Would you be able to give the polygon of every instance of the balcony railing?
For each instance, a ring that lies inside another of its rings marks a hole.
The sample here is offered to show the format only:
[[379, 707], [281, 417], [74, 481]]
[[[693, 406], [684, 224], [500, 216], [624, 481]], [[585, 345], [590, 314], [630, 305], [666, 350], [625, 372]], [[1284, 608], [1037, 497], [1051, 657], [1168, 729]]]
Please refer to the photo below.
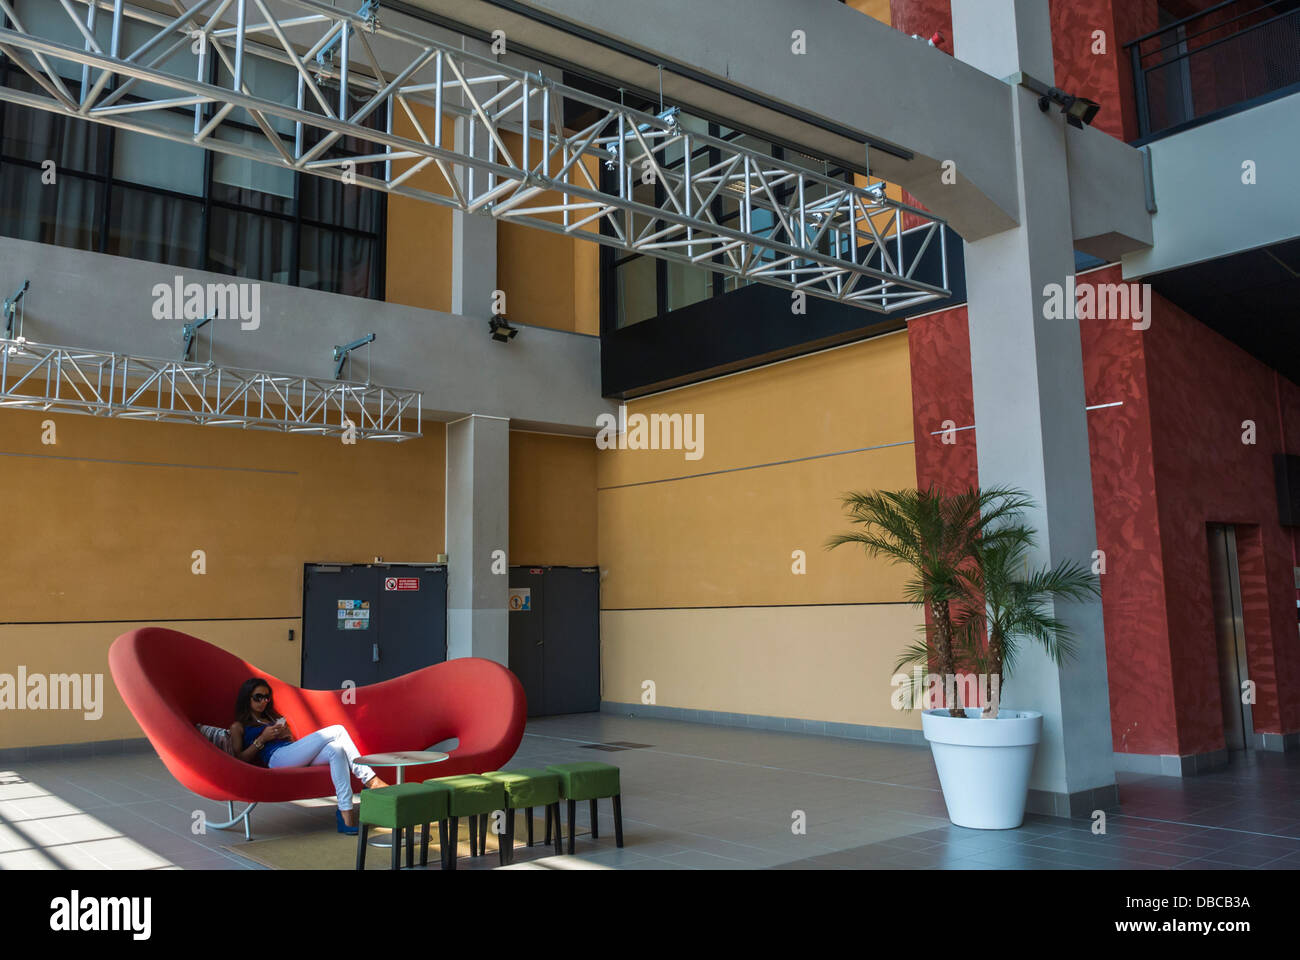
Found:
[[1293, 88], [1300, 92], [1300, 0], [1228, 0], [1125, 44], [1131, 56], [1136, 95], [1140, 139], [1145, 140], [1222, 113], [1229, 112], [1255, 100]]

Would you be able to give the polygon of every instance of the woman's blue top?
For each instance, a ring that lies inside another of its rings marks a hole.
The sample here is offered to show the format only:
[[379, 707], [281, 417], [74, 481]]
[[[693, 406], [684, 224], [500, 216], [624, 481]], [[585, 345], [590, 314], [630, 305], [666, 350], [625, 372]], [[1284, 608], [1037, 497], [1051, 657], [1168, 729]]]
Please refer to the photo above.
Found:
[[[270, 757], [280, 748], [287, 745], [293, 741], [286, 739], [268, 740], [255, 760], [259, 765], [268, 766]], [[261, 724], [245, 727], [243, 749], [247, 749], [253, 743], [263, 730], [271, 724]]]

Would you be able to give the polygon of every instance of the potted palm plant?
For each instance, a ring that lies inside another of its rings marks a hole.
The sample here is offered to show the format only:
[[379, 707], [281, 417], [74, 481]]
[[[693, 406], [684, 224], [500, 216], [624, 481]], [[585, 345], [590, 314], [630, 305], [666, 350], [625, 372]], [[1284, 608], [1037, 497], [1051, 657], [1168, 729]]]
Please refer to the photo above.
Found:
[[[1034, 503], [1025, 493], [1008, 487], [954, 493], [905, 490], [846, 495], [843, 500], [849, 516], [860, 529], [831, 538], [828, 548], [858, 542], [869, 553], [911, 567], [905, 598], [924, 609], [931, 635], [910, 644], [899, 657], [896, 680], [912, 693], [900, 702], [908, 710], [919, 699], [915, 684], [925, 675], [932, 707], [923, 711], [922, 725], [936, 763], [950, 818], [957, 825], [985, 829], [1006, 829], [1021, 825], [1042, 718], [1041, 712], [1001, 708], [1002, 682], [1010, 675], [1023, 640], [1040, 644], [1058, 665], [1073, 654], [1074, 636], [1052, 610], [1052, 599], [1084, 600], [1099, 594], [1095, 577], [1079, 565], [1068, 561], [1048, 569], [1030, 569], [1028, 556], [1035, 543], [1034, 531], [1020, 520], [1023, 511]], [[976, 703], [962, 705], [962, 690], [969, 692], [972, 678], [976, 683]], [[938, 669], [940, 682], [937, 691], [931, 664]]]

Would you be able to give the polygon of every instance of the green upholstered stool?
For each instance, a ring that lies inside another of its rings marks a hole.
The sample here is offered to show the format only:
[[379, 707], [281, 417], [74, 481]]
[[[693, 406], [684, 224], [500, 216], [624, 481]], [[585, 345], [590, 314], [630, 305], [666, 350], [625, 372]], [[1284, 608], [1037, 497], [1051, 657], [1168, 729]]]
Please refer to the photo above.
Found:
[[569, 832], [568, 853], [572, 855], [574, 851], [576, 801], [588, 800], [590, 804], [591, 835], [593, 839], [598, 839], [597, 799], [608, 797], [612, 799], [615, 829], [616, 846], [623, 847], [621, 808], [621, 793], [618, 768], [612, 765], [593, 761], [548, 765], [547, 770], [560, 776], [562, 793], [567, 802]]
[[552, 841], [552, 825], [554, 825], [554, 845], [556, 854], [562, 853], [562, 830], [560, 824], [560, 809], [561, 787], [559, 774], [536, 768], [524, 768], [519, 770], [487, 772], [482, 776], [503, 783], [506, 795], [507, 824], [505, 842], [508, 849], [507, 862], [513, 859], [514, 833], [514, 811], [524, 809], [526, 818], [527, 846], [531, 847], [534, 841], [533, 808], [540, 805], [545, 811], [545, 843], [549, 845]]
[[429, 823], [438, 822], [442, 843], [445, 848], [446, 822], [448, 815], [448, 793], [428, 788], [419, 783], [406, 783], [376, 789], [364, 790], [360, 796], [359, 825], [356, 870], [364, 870], [369, 829], [373, 826], [390, 828], [393, 834], [392, 855], [392, 870], [400, 869], [400, 852], [404, 832], [407, 838], [406, 865], [410, 869], [414, 864], [414, 826], [422, 824], [421, 866], [428, 865]]
[[[444, 845], [444, 868], [455, 870], [457, 857], [459, 818], [468, 816], [470, 820], [470, 837], [471, 857], [478, 857], [486, 851], [478, 842], [486, 833], [486, 818], [498, 810], [505, 810], [506, 802], [505, 787], [501, 782], [474, 775], [456, 775], [424, 781], [423, 786], [444, 792], [448, 799], [449, 829], [449, 843]], [[506, 863], [507, 854], [504, 843], [498, 845], [501, 865]], [[484, 818], [482, 835], [479, 830], [479, 817]]]

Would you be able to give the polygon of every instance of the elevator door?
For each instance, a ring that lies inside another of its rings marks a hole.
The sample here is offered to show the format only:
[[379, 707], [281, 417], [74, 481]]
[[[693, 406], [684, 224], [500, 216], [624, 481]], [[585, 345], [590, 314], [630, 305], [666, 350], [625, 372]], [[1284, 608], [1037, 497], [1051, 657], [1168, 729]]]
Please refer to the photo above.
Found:
[[1235, 531], [1231, 525], [1211, 524], [1208, 528], [1210, 569], [1225, 744], [1229, 750], [1246, 750], [1253, 732], [1250, 704], [1243, 703], [1242, 685], [1248, 678], [1245, 641]]

